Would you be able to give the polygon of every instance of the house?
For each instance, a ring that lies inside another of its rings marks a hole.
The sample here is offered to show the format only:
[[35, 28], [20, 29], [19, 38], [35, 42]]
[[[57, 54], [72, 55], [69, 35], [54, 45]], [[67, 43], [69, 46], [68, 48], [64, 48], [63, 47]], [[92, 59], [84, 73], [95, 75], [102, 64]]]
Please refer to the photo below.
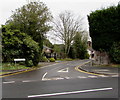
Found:
[[92, 47], [92, 41], [90, 36], [87, 42], [88, 48], [87, 50], [89, 55], [90, 55], [89, 59], [93, 59], [94, 61], [95, 57], [95, 51]]
[[55, 53], [53, 49], [48, 47], [44, 45], [43, 48], [43, 53], [45, 57], [46, 55], [46, 58], [53, 58], [57, 59], [57, 56], [56, 51]]
[[108, 56], [107, 52], [95, 51], [92, 47], [92, 42], [91, 38], [89, 38], [87, 43], [88, 45], [88, 49], [87, 50], [89, 55], [91, 56], [88, 58], [94, 60], [94, 63], [97, 64], [109, 64], [110, 63], [109, 54]]

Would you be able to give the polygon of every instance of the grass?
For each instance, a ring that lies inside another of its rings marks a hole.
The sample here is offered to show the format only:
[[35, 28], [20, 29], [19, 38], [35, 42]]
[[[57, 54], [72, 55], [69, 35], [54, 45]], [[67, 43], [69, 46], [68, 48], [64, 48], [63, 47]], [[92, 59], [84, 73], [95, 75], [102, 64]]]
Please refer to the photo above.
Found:
[[25, 65], [17, 64], [16, 65], [13, 63], [3, 63], [1, 67], [0, 65], [0, 70], [12, 70], [25, 69], [29, 69], [31, 67], [26, 67]]
[[70, 58], [66, 58], [64, 59], [58, 59], [56, 60], [65, 61], [70, 61], [74, 60]]
[[5, 74], [10, 72], [0, 72], [0, 75]]

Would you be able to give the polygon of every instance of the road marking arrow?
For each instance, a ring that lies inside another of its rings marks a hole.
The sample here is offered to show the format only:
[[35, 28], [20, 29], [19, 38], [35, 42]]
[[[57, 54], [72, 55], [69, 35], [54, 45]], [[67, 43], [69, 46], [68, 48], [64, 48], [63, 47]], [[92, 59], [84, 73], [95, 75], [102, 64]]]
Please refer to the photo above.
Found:
[[68, 68], [65, 68], [58, 71], [59, 72], [68, 72]]

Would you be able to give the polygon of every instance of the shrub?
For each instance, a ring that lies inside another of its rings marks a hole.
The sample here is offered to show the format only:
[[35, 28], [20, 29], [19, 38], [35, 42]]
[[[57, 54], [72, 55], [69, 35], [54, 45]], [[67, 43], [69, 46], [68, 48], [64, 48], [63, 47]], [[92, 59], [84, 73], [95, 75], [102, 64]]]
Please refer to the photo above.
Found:
[[7, 27], [10, 25], [5, 25], [7, 26], [2, 26], [2, 30], [4, 29], [4, 31], [2, 31], [2, 57], [3, 62], [12, 62], [14, 58], [25, 58], [26, 60], [25, 62], [26, 66], [37, 66], [37, 65], [40, 60], [40, 58], [41, 54], [39, 45], [35, 40], [34, 42], [33, 38], [28, 35], [24, 33], [22, 33], [18, 30], [11, 30], [11, 28]]
[[48, 62], [49, 61], [44, 55], [42, 58], [43, 63], [44, 62]]
[[87, 52], [85, 55], [86, 60], [87, 58], [88, 60], [90, 56]]
[[55, 59], [53, 58], [48, 59], [51, 61], [49, 62], [55, 62]]
[[111, 61], [114, 63], [120, 64], [120, 42], [116, 42], [115, 44], [114, 42], [111, 48], [109, 53], [110, 55]]
[[[29, 60], [26, 60], [26, 66], [29, 66], [30, 67], [30, 66], [37, 66], [37, 64], [39, 63], [40, 60], [40, 49], [38, 43], [33, 40], [32, 39], [30, 36], [26, 36], [25, 39], [23, 39], [23, 45], [22, 46], [23, 46], [23, 53], [24, 53], [24, 55], [27, 55], [24, 57]], [[30, 61], [29, 61], [30, 60]]]

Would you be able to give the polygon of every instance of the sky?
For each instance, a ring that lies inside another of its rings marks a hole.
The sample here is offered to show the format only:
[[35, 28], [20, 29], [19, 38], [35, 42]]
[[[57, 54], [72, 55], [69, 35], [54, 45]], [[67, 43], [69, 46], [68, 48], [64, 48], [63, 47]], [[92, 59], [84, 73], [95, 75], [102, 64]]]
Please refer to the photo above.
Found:
[[40, 1], [46, 4], [46, 5], [49, 9], [53, 16], [53, 17], [57, 17], [58, 14], [66, 10], [70, 11], [74, 13], [74, 15], [80, 16], [84, 18], [83, 23], [84, 21], [84, 28], [88, 31], [89, 31], [89, 27], [87, 19], [87, 14], [88, 16], [91, 12], [99, 9], [108, 7], [113, 5], [117, 5], [119, 1], [120, 0], [0, 0], [0, 25], [3, 24], [5, 24], [6, 20], [12, 15], [12, 11], [16, 11], [14, 10], [21, 7], [25, 4], [26, 4], [31, 1]]

